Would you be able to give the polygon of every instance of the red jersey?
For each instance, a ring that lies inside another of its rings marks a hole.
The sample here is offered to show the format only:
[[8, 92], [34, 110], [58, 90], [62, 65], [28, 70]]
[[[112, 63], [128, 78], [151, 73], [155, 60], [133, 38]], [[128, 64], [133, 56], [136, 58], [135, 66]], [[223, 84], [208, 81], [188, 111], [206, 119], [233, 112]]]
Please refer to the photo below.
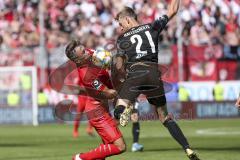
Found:
[[[120, 130], [119, 130], [115, 121], [111, 116], [108, 110], [108, 105], [106, 101], [106, 103], [89, 96], [79, 96], [79, 101], [78, 110], [82, 112], [85, 112], [88, 118], [89, 122], [96, 130], [102, 139], [103, 143], [107, 144], [112, 143], [121, 137], [122, 137]], [[94, 88], [93, 83], [96, 79], [102, 83], [106, 86], [111, 89], [113, 88], [109, 74], [107, 70], [98, 67], [88, 66], [83, 66], [85, 67], [78, 68], [79, 80], [79, 85], [83, 87], [87, 87]]]
[[78, 68], [79, 78], [79, 85], [82, 86], [93, 88], [92, 84], [94, 80], [98, 79], [100, 81], [109, 88], [111, 89], [113, 88], [112, 85], [110, 77], [108, 71], [106, 69], [102, 69], [98, 67], [86, 66], [87, 67]]
[[[80, 86], [85, 87], [94, 88], [93, 85], [94, 80], [97, 80], [104, 84], [107, 87], [111, 89], [113, 88], [112, 85], [110, 77], [108, 71], [105, 69], [88, 65], [81, 67], [78, 68], [79, 80], [79, 84]], [[86, 96], [84, 111], [87, 112], [94, 109], [100, 109], [104, 107], [108, 110], [108, 106], [106, 102], [105, 106], [103, 103], [96, 99], [92, 97]], [[80, 101], [79, 103], [81, 103]]]

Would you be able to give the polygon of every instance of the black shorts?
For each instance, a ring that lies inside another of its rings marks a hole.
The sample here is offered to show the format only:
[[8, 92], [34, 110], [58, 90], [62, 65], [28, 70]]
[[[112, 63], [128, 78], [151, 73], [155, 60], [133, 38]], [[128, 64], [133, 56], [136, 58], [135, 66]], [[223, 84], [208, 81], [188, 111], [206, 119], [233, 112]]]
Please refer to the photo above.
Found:
[[126, 80], [124, 82], [120, 90], [119, 95], [121, 99], [126, 99], [134, 103], [139, 94], [143, 94], [147, 96], [149, 103], [158, 107], [166, 104], [166, 100], [163, 83], [161, 79], [161, 73], [158, 69], [158, 64], [149, 62], [138, 62], [127, 66], [127, 71], [128, 71]]

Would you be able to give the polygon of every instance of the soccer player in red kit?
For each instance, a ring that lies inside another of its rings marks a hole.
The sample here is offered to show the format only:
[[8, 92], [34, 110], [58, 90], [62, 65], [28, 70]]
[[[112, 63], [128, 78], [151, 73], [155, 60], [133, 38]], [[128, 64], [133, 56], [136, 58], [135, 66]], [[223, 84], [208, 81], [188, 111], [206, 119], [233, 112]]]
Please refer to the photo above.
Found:
[[[73, 157], [73, 160], [103, 160], [107, 157], [119, 154], [124, 152], [126, 148], [125, 142], [119, 129], [118, 129], [116, 121], [112, 118], [109, 112], [108, 107], [107, 99], [102, 99], [100, 100], [90, 96], [86, 96], [86, 104], [84, 108], [83, 112], [85, 112], [88, 118], [89, 122], [96, 130], [99, 135], [102, 139], [103, 143], [98, 147], [88, 152], [78, 154]], [[99, 91], [99, 94], [104, 94], [108, 99], [112, 99], [117, 95], [116, 91], [112, 89], [111, 81], [108, 73], [106, 69], [103, 69], [95, 66], [91, 61], [91, 56], [94, 51], [90, 49], [86, 49], [83, 45], [81, 45], [80, 41], [74, 40], [67, 45], [66, 51], [66, 56], [77, 65], [80, 77], [82, 80], [84, 87], [94, 88]]]
[[[78, 96], [78, 104], [76, 110], [77, 115], [76, 116], [74, 122], [73, 137], [75, 137], [75, 138], [79, 136], [78, 130], [81, 118], [81, 114], [84, 110], [85, 106], [86, 106], [87, 98], [86, 96], [80, 96], [82, 95]], [[82, 68], [78, 68], [78, 72], [79, 78], [78, 85], [82, 87], [84, 87], [83, 77], [82, 75], [84, 71], [84, 69]], [[89, 122], [86, 129], [87, 134], [91, 136], [94, 136], [93, 132], [93, 128]]]
[[[86, 97], [84, 96], [79, 96], [78, 99], [78, 104], [76, 109], [76, 113], [78, 114], [75, 118], [74, 122], [73, 137], [76, 138], [79, 136], [78, 128], [79, 128], [81, 118], [81, 114], [84, 110], [86, 103]], [[87, 134], [91, 136], [94, 136], [93, 129], [93, 128], [90, 123], [88, 123], [86, 129]], [[81, 85], [80, 83], [79, 85]]]

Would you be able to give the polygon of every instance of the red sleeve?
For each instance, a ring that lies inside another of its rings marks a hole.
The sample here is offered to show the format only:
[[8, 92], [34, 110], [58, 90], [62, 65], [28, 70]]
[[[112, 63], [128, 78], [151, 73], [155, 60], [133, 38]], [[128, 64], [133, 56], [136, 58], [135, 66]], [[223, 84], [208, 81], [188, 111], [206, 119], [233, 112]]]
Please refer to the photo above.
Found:
[[79, 84], [80, 86], [91, 87], [92, 89], [92, 83], [97, 79], [103, 83], [106, 86], [111, 89], [113, 88], [111, 80], [108, 72], [107, 71], [107, 70], [96, 67], [81, 67], [83, 68], [78, 68], [79, 78]]
[[102, 74], [98, 77], [101, 82], [110, 89], [113, 89], [113, 87], [111, 79], [109, 74], [105, 69], [103, 72], [103, 74]]

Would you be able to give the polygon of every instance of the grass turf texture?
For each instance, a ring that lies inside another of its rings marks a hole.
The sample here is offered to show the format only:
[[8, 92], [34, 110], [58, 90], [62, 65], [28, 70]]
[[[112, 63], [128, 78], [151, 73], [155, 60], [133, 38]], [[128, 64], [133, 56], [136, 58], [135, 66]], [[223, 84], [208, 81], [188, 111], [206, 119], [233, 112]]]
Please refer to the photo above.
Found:
[[[90, 150], [98, 146], [101, 141], [97, 136], [93, 138], [85, 134], [85, 124], [81, 125], [80, 130], [80, 137], [76, 139], [72, 138], [72, 125], [49, 124], [51, 125], [40, 125], [39, 127], [25, 126], [0, 126], [0, 160], [70, 160], [73, 154]], [[240, 119], [220, 119], [218, 120], [205, 120], [183, 121], [178, 121], [178, 123], [189, 140], [189, 141], [199, 154], [202, 160], [240, 160]], [[108, 158], [110, 160], [188, 160], [181, 148], [170, 136], [166, 129], [158, 122], [141, 122], [141, 128], [140, 143], [144, 145], [144, 152], [138, 153], [134, 153], [130, 152], [132, 139], [131, 130], [131, 124], [125, 128], [121, 128], [129, 150], [124, 154]], [[201, 130], [201, 134], [197, 134], [197, 130]]]

